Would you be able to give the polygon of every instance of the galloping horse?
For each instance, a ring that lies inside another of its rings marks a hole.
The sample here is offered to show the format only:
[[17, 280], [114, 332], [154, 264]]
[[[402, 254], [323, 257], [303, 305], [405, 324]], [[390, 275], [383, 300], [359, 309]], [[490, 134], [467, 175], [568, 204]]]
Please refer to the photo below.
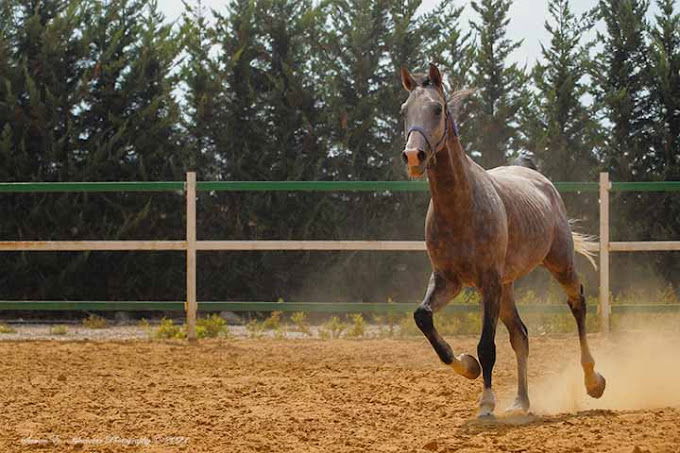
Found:
[[[479, 402], [479, 417], [491, 416], [495, 408], [495, 397], [492, 387], [492, 372], [496, 357], [495, 336], [498, 316], [508, 329], [512, 347], [516, 354], [518, 373], [518, 395], [508, 410], [526, 413], [530, 405], [527, 387], [528, 332], [518, 313], [513, 296], [513, 282], [540, 265], [545, 266], [566, 292], [569, 306], [577, 324], [586, 389], [590, 397], [599, 398], [605, 390], [605, 379], [594, 370], [594, 360], [588, 348], [585, 326], [586, 309], [583, 288], [576, 273], [574, 263], [575, 251], [588, 256], [585, 237], [572, 232], [561, 197], [551, 182], [537, 171], [520, 165], [505, 166], [486, 171], [465, 154], [459, 139], [457, 127], [446, 98], [440, 70], [431, 63], [428, 74], [412, 75], [406, 68], [401, 70], [402, 85], [410, 93], [401, 110], [404, 118], [406, 144], [402, 157], [410, 177], [420, 177], [427, 173], [431, 197], [426, 219], [425, 236], [432, 272], [424, 299], [414, 314], [416, 324], [427, 338], [442, 361], [467, 378], [474, 379], [483, 374], [484, 387]], [[482, 295], [483, 326], [477, 350], [479, 361], [467, 353], [456, 357], [448, 343], [440, 336], [433, 324], [433, 314], [455, 297], [463, 286], [477, 287]], [[453, 103], [461, 96], [454, 92]]]

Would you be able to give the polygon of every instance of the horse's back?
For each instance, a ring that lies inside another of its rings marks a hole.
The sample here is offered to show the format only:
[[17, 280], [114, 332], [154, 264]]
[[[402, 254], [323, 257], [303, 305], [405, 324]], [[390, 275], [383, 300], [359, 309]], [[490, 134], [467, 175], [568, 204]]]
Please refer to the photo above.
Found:
[[555, 233], [567, 222], [564, 206], [558, 192], [550, 181], [537, 171], [522, 166], [508, 166], [491, 169], [487, 172], [504, 204], [508, 223], [508, 242], [504, 274], [507, 279], [514, 279], [526, 274], [542, 262], [551, 248]]

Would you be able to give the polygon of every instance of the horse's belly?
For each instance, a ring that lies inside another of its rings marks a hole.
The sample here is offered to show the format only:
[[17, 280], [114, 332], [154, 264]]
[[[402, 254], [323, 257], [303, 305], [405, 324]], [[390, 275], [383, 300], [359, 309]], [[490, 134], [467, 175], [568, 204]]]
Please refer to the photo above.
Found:
[[515, 280], [529, 273], [543, 262], [550, 249], [550, 244], [544, 237], [529, 243], [520, 247], [515, 247], [514, 250], [509, 250], [506, 256], [502, 276], [503, 282], [507, 283]]

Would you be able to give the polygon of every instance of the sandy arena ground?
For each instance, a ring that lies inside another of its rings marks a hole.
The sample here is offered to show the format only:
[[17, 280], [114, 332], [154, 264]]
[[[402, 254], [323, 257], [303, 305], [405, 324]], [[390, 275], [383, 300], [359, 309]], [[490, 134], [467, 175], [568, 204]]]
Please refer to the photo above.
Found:
[[[515, 359], [505, 337], [500, 335], [495, 381], [499, 402], [496, 421], [479, 422], [475, 416], [481, 380], [470, 382], [440, 364], [424, 339], [389, 340], [209, 340], [192, 346], [182, 342], [122, 341], [3, 341], [0, 345], [0, 452], [60, 451], [235, 452], [604, 452], [680, 452], [680, 336], [669, 334], [654, 340], [636, 334], [628, 340], [591, 338], [600, 371], [608, 378], [608, 390], [600, 401], [586, 399], [578, 366], [578, 348], [575, 336], [531, 338], [530, 386], [534, 415], [522, 418], [504, 417], [502, 411], [512, 399], [515, 385]], [[475, 337], [449, 338], [456, 352], [475, 352]]]

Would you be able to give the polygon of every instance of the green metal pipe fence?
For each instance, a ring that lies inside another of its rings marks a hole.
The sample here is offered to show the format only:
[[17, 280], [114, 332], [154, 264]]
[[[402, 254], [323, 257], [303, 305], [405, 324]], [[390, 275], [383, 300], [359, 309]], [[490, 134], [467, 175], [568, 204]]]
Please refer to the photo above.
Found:
[[[134, 192], [175, 192], [186, 196], [189, 184], [198, 191], [260, 192], [264, 191], [323, 192], [355, 191], [370, 192], [428, 192], [426, 181], [201, 181], [193, 183], [188, 177], [186, 181], [126, 182], [10, 182], [0, 183], [0, 193], [47, 193]], [[405, 313], [413, 310], [417, 304], [399, 303], [278, 302], [231, 301], [222, 302], [194, 301], [197, 311], [264, 311], [346, 313]], [[157, 311], [189, 311], [187, 302], [181, 301], [8, 301], [0, 301], [0, 310]], [[605, 188], [601, 182], [558, 182], [554, 185], [563, 193], [600, 192], [601, 196], [603, 192], [673, 192], [680, 191], [680, 181], [662, 182], [618, 182], [608, 183]], [[149, 243], [162, 244], [155, 250], [170, 250], [170, 245], [163, 245], [161, 241], [81, 241], [86, 246], [92, 246], [92, 250], [110, 250], [113, 243], [118, 250], [141, 250], [142, 242], [146, 243], [144, 250], [150, 250]], [[606, 249], [614, 251], [665, 250], [680, 250], [680, 242], [650, 243], [606, 243]], [[642, 304], [638, 305], [614, 305], [606, 309], [615, 313], [648, 312], [660, 313], [680, 311], [680, 304]], [[0, 251], [19, 250], [50, 250], [49, 244], [58, 246], [59, 242], [33, 241], [35, 247], [27, 248], [28, 241], [0, 242]], [[568, 312], [566, 305], [520, 305], [519, 310], [525, 312], [556, 313]], [[178, 241], [181, 250], [201, 250], [200, 245], [209, 241], [196, 241], [187, 231], [187, 241]], [[478, 311], [478, 306], [474, 304], [454, 304], [447, 307], [446, 312], [469, 312]], [[222, 246], [220, 241], [213, 241], [210, 250], [217, 250]], [[291, 243], [306, 243], [306, 247], [315, 241], [287, 241]], [[599, 307], [589, 306], [589, 311], [596, 311]], [[299, 248], [307, 250], [323, 250], [312, 248]], [[232, 242], [228, 250], [235, 250]], [[336, 250], [351, 250], [349, 247]], [[377, 248], [364, 250], [386, 250]], [[175, 243], [173, 250], [178, 250]]]

